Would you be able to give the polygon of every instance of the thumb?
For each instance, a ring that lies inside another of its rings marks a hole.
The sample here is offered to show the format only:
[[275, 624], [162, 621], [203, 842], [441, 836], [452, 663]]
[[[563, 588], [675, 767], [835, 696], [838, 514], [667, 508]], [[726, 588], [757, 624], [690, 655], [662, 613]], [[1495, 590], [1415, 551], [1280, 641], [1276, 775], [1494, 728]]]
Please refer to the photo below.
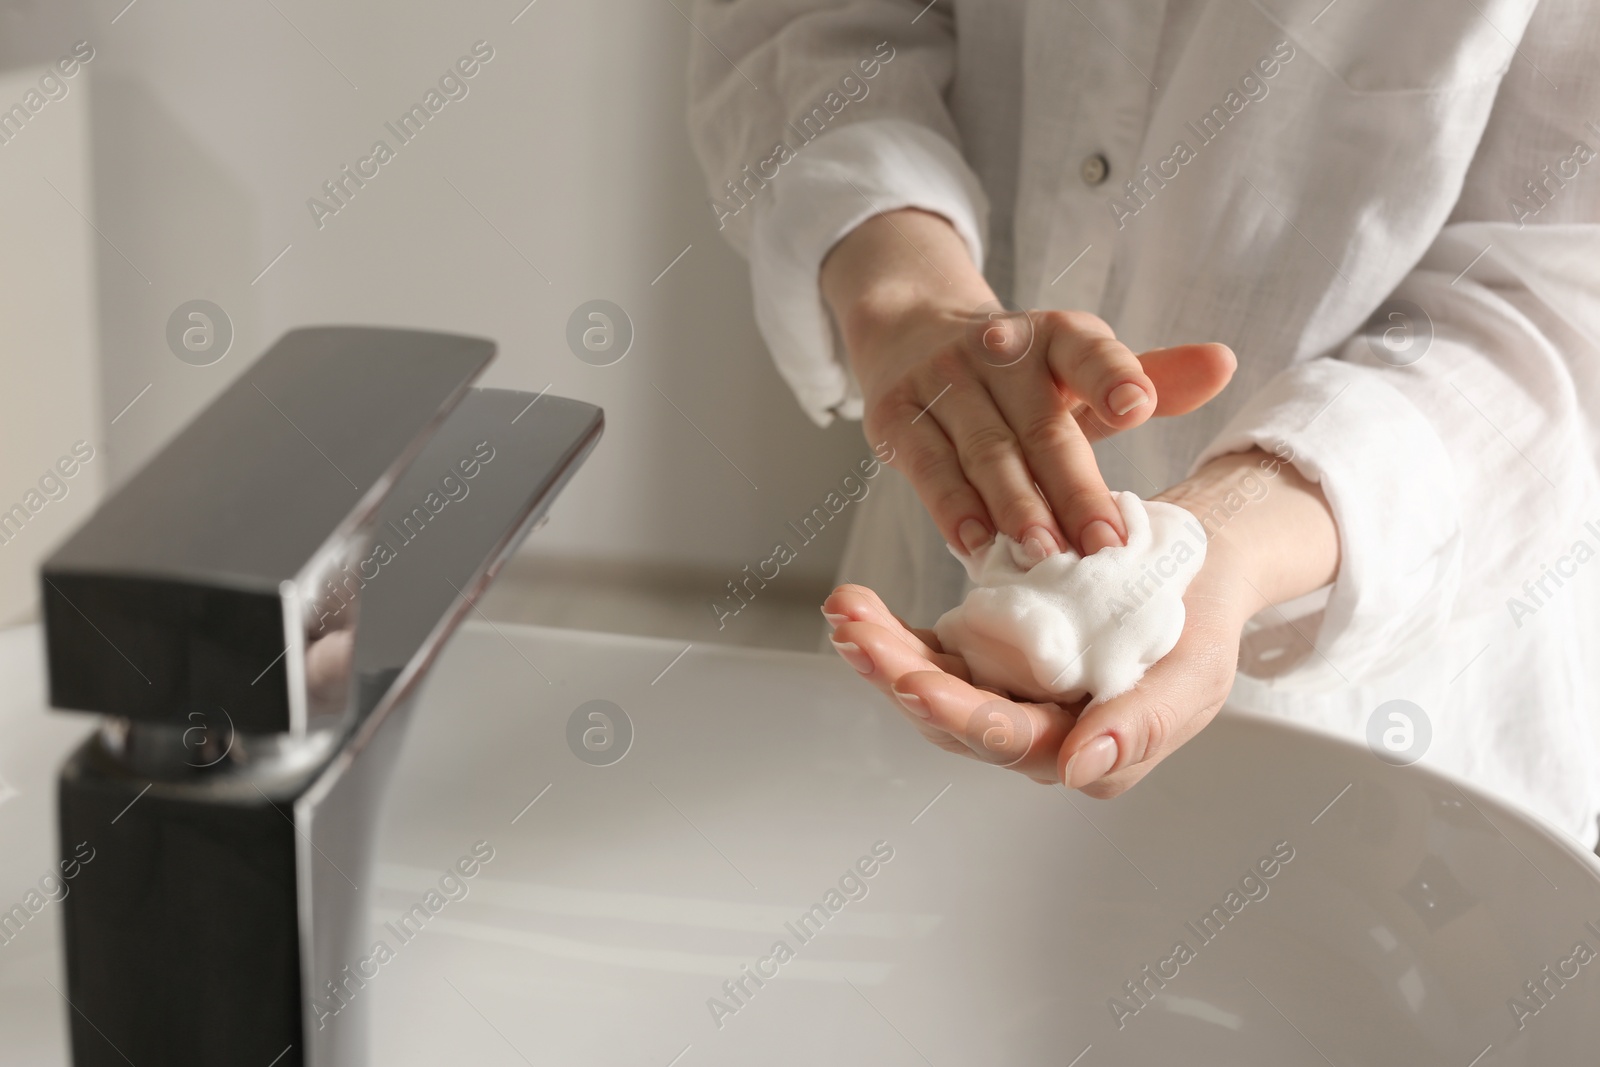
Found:
[[1104, 703], [1085, 707], [1058, 753], [1058, 769], [1062, 783], [1101, 800], [1119, 795], [1142, 779], [1153, 767], [1194, 736], [1217, 715], [1229, 695], [1237, 658], [1237, 634], [1230, 641], [1225, 630], [1218, 634], [1208, 619], [1192, 616], [1175, 648], [1149, 670], [1133, 689]]
[[1145, 372], [1156, 385], [1158, 402], [1155, 415], [1164, 417], [1185, 414], [1199, 407], [1217, 395], [1229, 383], [1238, 362], [1231, 349], [1221, 344], [1207, 343], [1183, 345], [1144, 352], [1139, 358]]

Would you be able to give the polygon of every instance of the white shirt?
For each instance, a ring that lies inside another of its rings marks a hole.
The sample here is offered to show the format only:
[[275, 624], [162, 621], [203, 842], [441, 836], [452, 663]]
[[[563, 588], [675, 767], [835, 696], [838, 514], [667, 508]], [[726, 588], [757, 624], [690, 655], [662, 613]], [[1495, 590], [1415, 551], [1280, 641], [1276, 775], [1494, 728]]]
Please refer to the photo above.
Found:
[[1223, 451], [1292, 449], [1295, 466], [1322, 485], [1339, 528], [1342, 562], [1335, 583], [1307, 613], [1266, 611], [1248, 635], [1232, 703], [1362, 737], [1378, 704], [1405, 697], [1424, 709], [1434, 734], [1426, 760], [1515, 799], [1592, 845], [1600, 796], [1600, 508], [1595, 403], [1600, 396], [1600, 23], [1582, 0], [1334, 0], [938, 0], [701, 0], [691, 78], [691, 127], [725, 234], [748, 255], [758, 321], [780, 370], [814, 420], [860, 416], [861, 402], [818, 292], [818, 266], [832, 244], [871, 214], [910, 205], [950, 219], [1000, 294], [1022, 306], [1094, 310], [1136, 351], [1190, 341], [1223, 341], [1240, 357], [1233, 384], [1194, 415], [1154, 421], [1096, 447], [1108, 484], [1150, 496]]

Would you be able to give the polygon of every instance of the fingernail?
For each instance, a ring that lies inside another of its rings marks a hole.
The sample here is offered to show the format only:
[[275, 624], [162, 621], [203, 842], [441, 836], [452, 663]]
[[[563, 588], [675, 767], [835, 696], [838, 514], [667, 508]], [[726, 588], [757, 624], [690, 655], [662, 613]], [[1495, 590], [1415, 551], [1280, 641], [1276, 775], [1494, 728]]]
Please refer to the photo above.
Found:
[[1059, 546], [1051, 533], [1042, 527], [1034, 526], [1025, 531], [1022, 541], [1023, 552], [1030, 565], [1039, 563], [1052, 553], [1059, 551]]
[[1127, 381], [1111, 391], [1107, 399], [1107, 405], [1115, 415], [1122, 416], [1147, 403], [1149, 398], [1139, 385]]
[[840, 625], [850, 620], [849, 616], [842, 614], [828, 612], [824, 607], [822, 612], [831, 629], [835, 629]]
[[931, 719], [931, 710], [923, 699], [913, 694], [894, 691], [894, 695], [898, 702], [909, 711], [923, 719]]
[[1113, 527], [1104, 520], [1097, 519], [1086, 525], [1080, 535], [1080, 539], [1084, 556], [1092, 555], [1102, 549], [1112, 547], [1120, 547], [1124, 544]]
[[869, 675], [875, 669], [870, 656], [856, 644], [848, 642], [840, 642], [834, 641], [833, 646], [846, 661], [862, 675]]
[[975, 552], [991, 543], [992, 535], [986, 526], [978, 520], [969, 518], [961, 523], [958, 529], [958, 536], [962, 545], [968, 554]]
[[1066, 784], [1069, 788], [1080, 789], [1102, 778], [1111, 771], [1117, 760], [1118, 753], [1116, 739], [1110, 735], [1103, 735], [1090, 742], [1071, 757], [1065, 769]]

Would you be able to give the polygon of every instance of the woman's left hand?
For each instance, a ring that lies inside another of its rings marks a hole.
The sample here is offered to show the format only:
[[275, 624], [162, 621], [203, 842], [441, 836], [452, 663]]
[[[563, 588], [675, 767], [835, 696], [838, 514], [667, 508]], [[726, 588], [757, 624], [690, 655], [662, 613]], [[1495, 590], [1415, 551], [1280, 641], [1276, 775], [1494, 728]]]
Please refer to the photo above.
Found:
[[1258, 451], [1223, 456], [1160, 497], [1188, 508], [1208, 531], [1207, 559], [1184, 595], [1186, 621], [1178, 643], [1129, 692], [1095, 707], [1020, 702], [972, 684], [965, 662], [943, 650], [932, 630], [913, 630], [893, 615], [870, 589], [852, 585], [837, 588], [824, 604], [839, 654], [899, 707], [928, 740], [949, 751], [1008, 767], [1043, 783], [1062, 783], [1096, 797], [1109, 798], [1126, 790], [1211, 721], [1231, 692], [1243, 624], [1258, 611], [1328, 584], [1337, 570], [1338, 544], [1332, 518], [1319, 489], [1283, 461]]

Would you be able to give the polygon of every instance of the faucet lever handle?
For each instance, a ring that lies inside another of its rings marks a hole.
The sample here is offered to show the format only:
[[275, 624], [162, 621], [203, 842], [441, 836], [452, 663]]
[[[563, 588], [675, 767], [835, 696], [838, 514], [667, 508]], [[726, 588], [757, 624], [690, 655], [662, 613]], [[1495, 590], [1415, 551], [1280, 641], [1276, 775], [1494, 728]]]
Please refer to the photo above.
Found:
[[[209, 715], [221, 708], [238, 732], [305, 734], [337, 720], [345, 709], [349, 659], [308, 663], [309, 633], [317, 628], [316, 605], [335, 586], [390, 489], [494, 356], [495, 345], [484, 339], [419, 331], [357, 327], [316, 327], [290, 331], [265, 352], [120, 488], [43, 564], [41, 593], [52, 705], [183, 729], [194, 711]], [[357, 627], [357, 611], [341, 612], [340, 626]]]

